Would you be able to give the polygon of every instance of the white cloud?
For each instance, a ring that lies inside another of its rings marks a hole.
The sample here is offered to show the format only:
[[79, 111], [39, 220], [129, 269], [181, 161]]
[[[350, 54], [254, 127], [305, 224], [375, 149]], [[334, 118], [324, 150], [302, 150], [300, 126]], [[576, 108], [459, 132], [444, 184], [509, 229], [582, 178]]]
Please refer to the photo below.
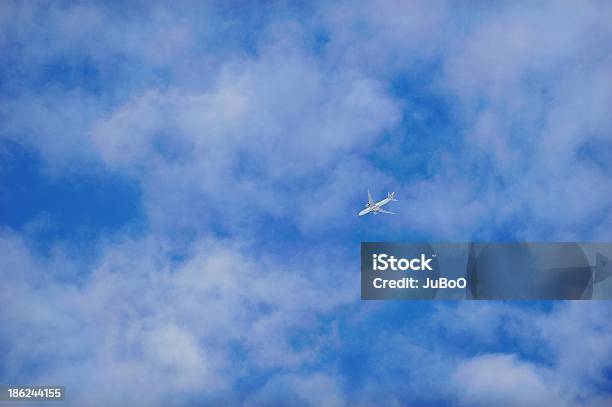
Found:
[[[197, 209], [198, 215], [189, 213], [189, 222], [199, 223], [201, 208], [192, 201], [205, 201], [208, 212], [223, 211], [227, 226], [264, 214], [282, 218], [289, 216], [290, 211], [303, 210], [306, 216], [294, 214], [304, 228], [335, 222], [333, 214], [327, 211], [314, 217], [308, 213], [313, 209], [303, 204], [323, 189], [330, 195], [326, 200], [339, 201], [355, 187], [355, 174], [367, 175], [366, 166], [354, 158], [367, 151], [383, 131], [398, 123], [399, 105], [386, 95], [378, 82], [356, 75], [341, 76], [325, 70], [299, 50], [272, 47], [256, 59], [235, 61], [224, 67], [214, 91], [202, 93], [192, 93], [180, 90], [151, 91], [139, 96], [96, 124], [91, 131], [92, 140], [107, 165], [134, 173], [145, 187], [145, 198], [152, 222], [164, 224], [176, 222], [173, 212], [178, 208]], [[278, 200], [279, 189], [288, 193]], [[352, 177], [348, 178], [346, 167], [350, 168]], [[298, 186], [312, 184], [306, 189]], [[324, 179], [323, 184], [313, 180]]]
[[[489, 349], [502, 341], [511, 341], [525, 356], [492, 353], [468, 358], [458, 364], [454, 376], [458, 392], [467, 405], [484, 405], [501, 402], [505, 397], [507, 403], [516, 401], [516, 405], [542, 405], [546, 399], [558, 405], [606, 405], [605, 389], [609, 380], [607, 375], [612, 353], [612, 330], [609, 325], [610, 309], [604, 303], [570, 302], [555, 305], [549, 312], [541, 312], [502, 303], [484, 304], [465, 303], [455, 308], [441, 307], [436, 325], [440, 324], [451, 330], [457, 338], [470, 339], [475, 348]], [[523, 391], [514, 391], [522, 387]]]
[[[69, 168], [74, 162], [87, 167], [101, 160], [112, 168], [136, 173], [145, 190], [145, 205], [152, 223], [167, 231], [180, 218], [184, 229], [200, 219], [201, 201], [227, 211], [213, 218], [234, 220], [227, 226], [242, 229], [256, 214], [291, 220], [290, 209], [311, 197], [329, 193], [331, 202], [345, 202], [344, 197], [364, 188], [363, 178], [376, 171], [362, 159], [389, 132], [391, 147], [400, 151], [406, 137], [437, 138], [436, 134], [403, 134], [396, 131], [404, 105], [389, 93], [389, 80], [424, 77], [424, 89], [450, 107], [457, 139], [452, 148], [441, 143], [436, 149], [424, 174], [391, 174], [389, 184], [399, 185], [400, 213], [421, 214], [409, 227], [415, 232], [466, 239], [475, 233], [495, 233], [479, 230], [477, 224], [514, 225], [512, 233], [525, 238], [585, 239], [591, 228], [609, 216], [610, 172], [581, 151], [595, 139], [607, 146], [612, 125], [605, 106], [610, 106], [610, 60], [605, 51], [612, 34], [606, 23], [612, 11], [606, 4], [543, 3], [527, 7], [510, 5], [466, 9], [443, 2], [418, 2], [405, 5], [363, 2], [346, 9], [346, 4], [325, 4], [293, 20], [283, 13], [273, 13], [253, 26], [251, 53], [240, 46], [241, 32], [231, 29], [234, 19], [213, 6], [197, 9], [206, 21], [194, 20], [189, 8], [151, 7], [144, 18], [128, 18], [103, 7], [86, 6], [62, 8], [19, 5], [6, 6], [3, 14], [12, 16], [3, 33], [24, 46], [23, 54], [10, 56], [24, 65], [26, 79], [32, 74], [27, 68], [51, 63], [56, 55], [91, 58], [105, 83], [100, 94], [43, 88], [20, 97], [2, 110], [6, 118], [3, 130], [38, 148], [47, 160]], [[311, 207], [296, 216], [298, 227], [307, 232], [344, 225], [330, 212], [314, 213]], [[312, 48], [313, 34], [325, 33], [321, 51]], [[50, 47], [41, 46], [43, 37], [51, 35]], [[341, 177], [350, 168], [353, 182]], [[432, 67], [432, 72], [424, 76], [422, 66]], [[421, 95], [401, 95], [409, 101]], [[122, 26], [117, 30], [105, 30], [105, 26]], [[48, 17], [40, 24], [43, 9]]]
[[[278, 263], [258, 263], [245, 254], [245, 249], [229, 241], [204, 240], [195, 245], [192, 252], [184, 262], [174, 265], [162, 242], [154, 238], [126, 242], [108, 247], [99, 264], [83, 282], [70, 284], [56, 279], [55, 272], [44, 259], [37, 259], [17, 237], [4, 234], [1, 240], [3, 257], [0, 275], [12, 288], [2, 294], [1, 301], [5, 305], [1, 314], [3, 343], [8, 345], [5, 377], [15, 381], [23, 379], [66, 384], [74, 403], [95, 397], [111, 401], [126, 400], [142, 391], [147, 396], [136, 404], [161, 401], [174, 394], [200, 394], [210, 399], [231, 397], [235, 382], [250, 369], [263, 370], [279, 368], [293, 370], [318, 362], [319, 353], [331, 339], [317, 318], [355, 300], [353, 291], [338, 289], [313, 280], [310, 261], [305, 260], [302, 270], [290, 270]], [[32, 372], [26, 367], [43, 357], [46, 363]], [[294, 342], [297, 337], [311, 338], [298, 347]], [[246, 355], [242, 361], [232, 353], [238, 349]], [[39, 275], [41, 269], [47, 269], [47, 278], [42, 281]]]
[[546, 376], [550, 373], [545, 371], [541, 372], [534, 364], [518, 360], [514, 355], [490, 354], [476, 357], [467, 361], [460, 363], [452, 374], [452, 383], [457, 393], [461, 405], [477, 406], [503, 405], [508, 407], [515, 406], [538, 406], [547, 405], [566, 406], [571, 405], [560, 396], [556, 384], [547, 382]]

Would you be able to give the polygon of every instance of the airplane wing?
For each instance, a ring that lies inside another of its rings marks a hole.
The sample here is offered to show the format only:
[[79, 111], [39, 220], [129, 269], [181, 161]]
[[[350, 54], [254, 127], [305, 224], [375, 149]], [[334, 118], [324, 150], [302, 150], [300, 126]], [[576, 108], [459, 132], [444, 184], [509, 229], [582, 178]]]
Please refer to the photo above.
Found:
[[396, 214], [396, 213], [382, 209], [379, 209], [379, 212], [390, 214]]
[[370, 192], [368, 188], [368, 202], [370, 207], [374, 206], [375, 204], [375, 202], [374, 202]]

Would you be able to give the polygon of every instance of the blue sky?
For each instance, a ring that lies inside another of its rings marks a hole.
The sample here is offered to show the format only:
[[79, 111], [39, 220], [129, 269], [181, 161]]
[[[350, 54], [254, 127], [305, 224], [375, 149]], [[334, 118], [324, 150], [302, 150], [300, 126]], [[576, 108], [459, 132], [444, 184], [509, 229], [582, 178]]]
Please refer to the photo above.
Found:
[[[102, 405], [233, 404], [466, 406], [511, 405], [605, 406], [612, 404], [612, 309], [607, 302], [507, 303], [362, 302], [359, 298], [359, 242], [364, 241], [464, 241], [468, 240], [609, 241], [612, 219], [611, 205], [612, 97], [612, 7], [604, 2], [477, 3], [381, 2], [268, 3], [256, 6], [242, 2], [101, 4], [82, 2], [3, 2], [0, 6], [0, 274], [0, 383], [65, 384], [70, 405], [92, 400]], [[370, 188], [376, 196], [396, 190], [395, 217], [356, 218]]]

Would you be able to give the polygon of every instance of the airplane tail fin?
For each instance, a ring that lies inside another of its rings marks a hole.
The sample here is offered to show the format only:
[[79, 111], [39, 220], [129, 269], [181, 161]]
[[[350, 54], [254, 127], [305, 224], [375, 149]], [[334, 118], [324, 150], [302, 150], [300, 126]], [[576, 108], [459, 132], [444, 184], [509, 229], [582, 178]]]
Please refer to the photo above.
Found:
[[389, 192], [388, 195], [388, 199], [390, 199], [394, 201], [398, 201], [397, 200], [395, 197], [395, 192]]
[[612, 277], [612, 263], [604, 256], [600, 253], [596, 253], [596, 264], [594, 276], [594, 282], [597, 283], [606, 279]]

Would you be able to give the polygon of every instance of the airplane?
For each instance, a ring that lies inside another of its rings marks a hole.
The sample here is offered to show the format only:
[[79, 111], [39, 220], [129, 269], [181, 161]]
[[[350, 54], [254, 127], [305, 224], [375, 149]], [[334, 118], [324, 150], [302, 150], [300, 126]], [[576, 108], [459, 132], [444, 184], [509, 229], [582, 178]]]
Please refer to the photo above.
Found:
[[358, 216], [362, 216], [371, 212], [373, 212], [376, 216], [378, 212], [390, 214], [396, 214], [393, 212], [382, 209], [382, 206], [392, 201], [398, 201], [395, 197], [395, 192], [389, 192], [387, 198], [375, 203], [372, 198], [370, 191], [368, 189], [368, 203], [364, 204], [366, 208], [359, 212]]

